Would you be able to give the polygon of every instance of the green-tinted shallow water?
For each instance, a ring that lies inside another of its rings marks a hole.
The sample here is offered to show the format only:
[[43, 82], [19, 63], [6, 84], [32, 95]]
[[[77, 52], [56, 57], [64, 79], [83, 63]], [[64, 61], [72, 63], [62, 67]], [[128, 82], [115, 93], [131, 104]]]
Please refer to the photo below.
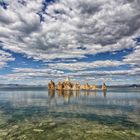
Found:
[[140, 140], [140, 92], [133, 92], [135, 91], [128, 92], [127, 90], [123, 91], [113, 91], [105, 93], [99, 92], [74, 91], [56, 92], [48, 92], [47, 89], [40, 89], [36, 90], [32, 89], [23, 89], [19, 90], [14, 89], [10, 90], [1, 90], [0, 93], [0, 140], [127, 140]]

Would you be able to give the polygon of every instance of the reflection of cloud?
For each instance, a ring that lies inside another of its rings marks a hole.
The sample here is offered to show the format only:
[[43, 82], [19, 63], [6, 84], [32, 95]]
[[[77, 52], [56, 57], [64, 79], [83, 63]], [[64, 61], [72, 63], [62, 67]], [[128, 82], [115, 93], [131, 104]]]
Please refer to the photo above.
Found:
[[[12, 91], [2, 91], [0, 95], [0, 101], [2, 104], [6, 102], [11, 107], [14, 109], [20, 108], [21, 112], [23, 108], [23, 110], [27, 110], [31, 107], [32, 109], [37, 108], [34, 110], [38, 110], [44, 109], [47, 114], [48, 111], [57, 112], [55, 113], [63, 112], [88, 114], [91, 113], [100, 114], [105, 114], [109, 115], [113, 114], [117, 114], [126, 112], [126, 113], [130, 111], [130, 109], [128, 111], [128, 106], [131, 108], [132, 107], [138, 110], [140, 108], [139, 103], [139, 98], [140, 98], [139, 94], [127, 93], [123, 93], [122, 95], [122, 92], [118, 93], [108, 92], [108, 93], [105, 99], [104, 98], [104, 93], [96, 92], [98, 93], [92, 92], [84, 92], [76, 93], [76, 91], [72, 91], [70, 96], [67, 92], [61, 93], [55, 93], [54, 97], [48, 95], [46, 90], [30, 91], [26, 90], [26, 91], [21, 90], [23, 91]], [[135, 112], [136, 110], [131, 109]]]

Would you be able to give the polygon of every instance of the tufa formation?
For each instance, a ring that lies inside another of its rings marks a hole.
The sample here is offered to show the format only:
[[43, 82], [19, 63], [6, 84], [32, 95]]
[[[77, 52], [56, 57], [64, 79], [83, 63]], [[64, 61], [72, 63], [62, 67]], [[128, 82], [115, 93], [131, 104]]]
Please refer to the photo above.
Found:
[[[78, 83], [72, 83], [68, 77], [66, 80], [62, 82], [57, 82], [59, 83], [55, 85], [55, 83], [51, 80], [48, 84], [48, 90], [92, 90], [96, 91], [98, 88], [97, 89], [96, 85], [89, 85], [87, 82], [85, 85], [81, 85]], [[107, 87], [105, 83], [104, 82], [101, 88], [101, 90], [106, 91], [107, 91]]]

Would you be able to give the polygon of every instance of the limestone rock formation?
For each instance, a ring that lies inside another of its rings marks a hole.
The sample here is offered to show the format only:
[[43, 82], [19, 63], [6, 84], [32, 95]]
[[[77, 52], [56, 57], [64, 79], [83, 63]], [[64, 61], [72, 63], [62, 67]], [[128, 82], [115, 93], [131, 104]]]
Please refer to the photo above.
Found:
[[63, 90], [72, 90], [73, 86], [73, 85], [74, 84], [69, 81], [65, 81], [61, 84], [63, 84]]
[[85, 89], [86, 90], [90, 90], [90, 85], [87, 83], [86, 82]]
[[[66, 80], [62, 82], [57, 82], [59, 83], [55, 85], [55, 83], [51, 80], [48, 84], [48, 89], [51, 90], [78, 90], [76, 91], [81, 90], [92, 90], [96, 91], [97, 89], [96, 85], [90, 85], [87, 83], [84, 85], [80, 85], [79, 83], [75, 83], [71, 82], [69, 78], [66, 79]], [[106, 91], [107, 91], [107, 87], [105, 83], [104, 82], [101, 88], [101, 90]]]
[[103, 83], [102, 88], [103, 91], [106, 91], [107, 89], [107, 87], [105, 83]]
[[56, 90], [63, 90], [63, 83], [59, 82], [56, 87]]
[[79, 83], [75, 83], [73, 86], [73, 90], [80, 90], [81, 89], [81, 85]]
[[48, 84], [48, 90], [55, 90], [55, 83], [51, 80]]
[[97, 90], [97, 89], [96, 85], [92, 85], [91, 88], [91, 90]]
[[61, 82], [59, 82], [56, 86], [56, 90], [72, 90], [73, 88], [73, 84], [68, 77], [65, 81]]

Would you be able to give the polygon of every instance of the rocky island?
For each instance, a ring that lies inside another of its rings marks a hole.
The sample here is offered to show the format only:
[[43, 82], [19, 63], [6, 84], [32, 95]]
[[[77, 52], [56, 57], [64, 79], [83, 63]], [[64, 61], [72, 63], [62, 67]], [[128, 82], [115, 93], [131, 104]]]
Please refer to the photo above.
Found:
[[[48, 90], [99, 90], [96, 85], [90, 85], [87, 83], [83, 85], [82, 85], [79, 83], [75, 83], [71, 82], [69, 77], [67, 78], [65, 78], [67, 79], [61, 82], [58, 82], [58, 84], [55, 84], [55, 82], [51, 80], [48, 84]], [[104, 82], [101, 88], [101, 90], [106, 91], [107, 89], [107, 87], [105, 83]]]

